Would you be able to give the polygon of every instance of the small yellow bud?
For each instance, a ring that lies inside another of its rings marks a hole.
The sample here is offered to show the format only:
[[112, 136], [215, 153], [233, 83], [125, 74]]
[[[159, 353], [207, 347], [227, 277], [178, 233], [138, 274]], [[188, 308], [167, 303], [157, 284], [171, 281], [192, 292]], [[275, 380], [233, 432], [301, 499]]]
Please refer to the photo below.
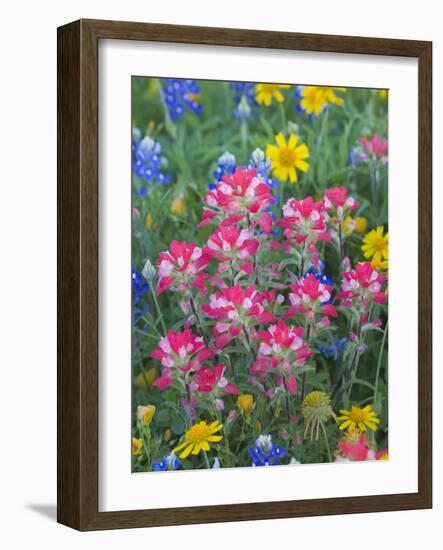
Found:
[[139, 438], [132, 437], [132, 455], [136, 456], [141, 454], [143, 445], [142, 439], [137, 439]]
[[355, 220], [356, 224], [355, 231], [360, 234], [364, 233], [366, 231], [368, 223], [366, 218], [364, 217], [356, 217]]
[[156, 377], [156, 369], [154, 368], [150, 368], [142, 373], [140, 373], [136, 376], [135, 380], [135, 384], [139, 387], [143, 389], [152, 386], [153, 383]]
[[249, 394], [243, 394], [238, 396], [237, 400], [237, 404], [240, 409], [246, 414], [250, 412], [253, 407], [254, 403], [254, 399], [253, 395]]
[[148, 231], [152, 229], [153, 225], [153, 217], [151, 213], [148, 213], [146, 217], [145, 223], [145, 227]]
[[171, 439], [172, 435], [172, 432], [169, 428], [165, 430], [164, 435], [164, 439], [165, 441], [169, 441]]
[[176, 198], [175, 197], [171, 204], [171, 208], [170, 208], [172, 213], [178, 215], [183, 215], [186, 211], [186, 207], [183, 193], [179, 194]]
[[356, 220], [354, 220], [351, 216], [347, 216], [343, 222], [342, 225], [342, 230], [345, 235], [347, 235], [352, 234], [354, 230], [355, 230], [357, 225]]
[[137, 418], [139, 419], [143, 419], [144, 424], [146, 425], [150, 425], [153, 417], [156, 411], [156, 407], [153, 405], [147, 405], [145, 406], [138, 406], [137, 409]]
[[155, 95], [157, 92], [157, 79], [151, 78], [148, 81], [147, 89], [148, 95]]

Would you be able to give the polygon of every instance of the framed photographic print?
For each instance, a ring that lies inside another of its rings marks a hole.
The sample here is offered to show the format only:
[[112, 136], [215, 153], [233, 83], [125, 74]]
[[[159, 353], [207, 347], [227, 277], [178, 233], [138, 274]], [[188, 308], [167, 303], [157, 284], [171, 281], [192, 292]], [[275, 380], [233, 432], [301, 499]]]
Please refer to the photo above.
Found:
[[432, 181], [431, 42], [83, 20], [60, 27], [58, 34], [58, 521], [76, 529], [88, 530], [428, 508], [432, 507], [431, 234]]

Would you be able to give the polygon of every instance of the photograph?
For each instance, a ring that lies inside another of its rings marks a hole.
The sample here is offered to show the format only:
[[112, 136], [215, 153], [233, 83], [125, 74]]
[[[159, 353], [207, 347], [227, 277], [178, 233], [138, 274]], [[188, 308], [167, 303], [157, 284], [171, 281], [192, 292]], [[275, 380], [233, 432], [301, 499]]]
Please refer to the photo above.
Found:
[[132, 174], [120, 185], [132, 185], [132, 269], [132, 336], [132, 416], [131, 435], [132, 473], [388, 460], [388, 90], [323, 86], [297, 83], [235, 82], [132, 76]]

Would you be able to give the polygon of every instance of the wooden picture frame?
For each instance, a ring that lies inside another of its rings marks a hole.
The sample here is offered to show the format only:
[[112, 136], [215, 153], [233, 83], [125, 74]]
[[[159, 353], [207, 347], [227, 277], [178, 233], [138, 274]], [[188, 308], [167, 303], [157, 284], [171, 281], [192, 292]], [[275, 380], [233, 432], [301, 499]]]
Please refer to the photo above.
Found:
[[[431, 365], [432, 347], [432, 92], [432, 46], [431, 42], [357, 37], [307, 34], [91, 20], [80, 20], [58, 28], [58, 522], [80, 530], [90, 530], [281, 518], [430, 508], [432, 504], [432, 377]], [[419, 261], [419, 285], [418, 470], [418, 489], [417, 493], [209, 506], [110, 512], [98, 512], [98, 189], [98, 42], [102, 39], [152, 41], [189, 44], [212, 45], [410, 57], [418, 59], [419, 75], [419, 165], [418, 169]]]

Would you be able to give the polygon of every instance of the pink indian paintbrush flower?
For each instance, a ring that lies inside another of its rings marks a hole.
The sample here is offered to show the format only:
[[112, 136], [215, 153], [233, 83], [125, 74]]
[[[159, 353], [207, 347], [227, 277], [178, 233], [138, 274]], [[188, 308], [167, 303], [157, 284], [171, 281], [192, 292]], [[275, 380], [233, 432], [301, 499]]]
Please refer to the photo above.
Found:
[[388, 278], [384, 275], [379, 273], [373, 269], [370, 262], [357, 263], [354, 270], [341, 273], [343, 277], [341, 285], [342, 290], [337, 296], [341, 301], [341, 306], [351, 308], [354, 302], [360, 303], [365, 307], [371, 302], [383, 304], [386, 300], [386, 294], [382, 289], [382, 285]]
[[378, 157], [382, 158], [386, 158], [388, 153], [388, 140], [381, 140], [377, 132], [375, 132], [371, 140], [363, 136], [359, 136], [359, 140], [365, 149], [367, 153], [364, 153], [364, 156], [372, 158], [374, 160]]
[[289, 199], [283, 207], [283, 218], [276, 225], [284, 228], [283, 233], [287, 239], [294, 239], [297, 244], [303, 243], [307, 240], [310, 242], [315, 242], [319, 240], [329, 241], [330, 239], [326, 230], [324, 210], [322, 202], [316, 202], [309, 196], [299, 201], [293, 198]]
[[228, 269], [228, 265], [232, 262], [236, 262], [239, 268], [249, 274], [253, 273], [254, 269], [251, 259], [256, 253], [259, 246], [259, 241], [252, 238], [248, 229], [241, 229], [234, 225], [220, 225], [218, 229], [209, 237], [207, 246], [203, 249], [207, 255], [215, 257], [220, 263], [218, 268], [219, 272], [223, 272]]
[[316, 314], [335, 317], [337, 316], [337, 309], [330, 303], [333, 286], [321, 282], [315, 275], [311, 273], [294, 284], [290, 284], [289, 287], [292, 292], [288, 295], [291, 305], [286, 312], [285, 317], [286, 319], [294, 315], [305, 315], [309, 321], [316, 321]]
[[339, 449], [344, 457], [352, 461], [358, 461], [373, 460], [375, 457], [375, 453], [369, 446], [366, 438], [364, 434], [359, 434], [352, 437], [343, 439], [338, 444]]
[[360, 202], [352, 197], [348, 196], [348, 191], [346, 187], [341, 186], [325, 189], [324, 194], [324, 207], [330, 217], [329, 219], [335, 224], [342, 224], [345, 217], [351, 212], [355, 210], [360, 206]]
[[153, 384], [163, 390], [172, 384], [177, 377], [191, 370], [198, 371], [202, 367], [201, 363], [210, 359], [216, 354], [215, 350], [206, 348], [202, 337], [195, 335], [190, 329], [186, 329], [182, 332], [177, 332], [170, 330], [165, 337], [161, 338], [157, 349], [152, 352], [151, 356], [155, 359], [159, 360], [164, 368], [160, 377], [155, 380]]
[[194, 382], [197, 391], [204, 393], [214, 392], [218, 395], [225, 395], [223, 394], [233, 395], [238, 394], [238, 390], [235, 385], [230, 384], [224, 375], [226, 370], [225, 364], [221, 363], [216, 365], [212, 370], [210, 367], [204, 367], [197, 372]]
[[272, 222], [270, 215], [264, 212], [274, 199], [269, 187], [255, 169], [245, 169], [238, 166], [233, 174], [223, 176], [221, 181], [217, 183], [215, 188], [208, 193], [204, 200], [206, 205], [199, 227], [203, 226], [217, 219], [219, 223], [223, 221], [227, 224], [237, 223], [242, 220], [247, 219], [249, 224], [259, 223], [263, 231], [268, 234], [271, 230]]
[[255, 331], [255, 337], [259, 342], [259, 356], [250, 369], [250, 374], [256, 375], [263, 381], [268, 373], [276, 374], [280, 382], [284, 382], [285, 387], [290, 393], [295, 394], [297, 390], [297, 383], [295, 375], [296, 368], [305, 364], [306, 360], [311, 354], [306, 342], [302, 337], [304, 333], [304, 328], [300, 327], [294, 328], [287, 325], [280, 320], [275, 324], [271, 325], [266, 331]]
[[175, 240], [171, 242], [170, 250], [159, 254], [158, 266], [159, 282], [158, 280], [157, 291], [159, 294], [169, 288], [172, 290], [185, 293], [190, 286], [197, 287], [201, 294], [205, 294], [207, 292], [203, 281], [210, 276], [202, 272], [207, 266], [211, 260], [212, 257], [194, 243], [179, 242]]
[[228, 344], [232, 338], [238, 336], [243, 328], [256, 325], [269, 323], [275, 321], [275, 316], [267, 309], [275, 300], [275, 291], [269, 291], [258, 292], [256, 286], [250, 286], [243, 288], [238, 284], [234, 286], [222, 288], [209, 296], [209, 302], [202, 305], [201, 309], [205, 315], [216, 320], [216, 324], [213, 333], [215, 339], [216, 347], [220, 349]]

